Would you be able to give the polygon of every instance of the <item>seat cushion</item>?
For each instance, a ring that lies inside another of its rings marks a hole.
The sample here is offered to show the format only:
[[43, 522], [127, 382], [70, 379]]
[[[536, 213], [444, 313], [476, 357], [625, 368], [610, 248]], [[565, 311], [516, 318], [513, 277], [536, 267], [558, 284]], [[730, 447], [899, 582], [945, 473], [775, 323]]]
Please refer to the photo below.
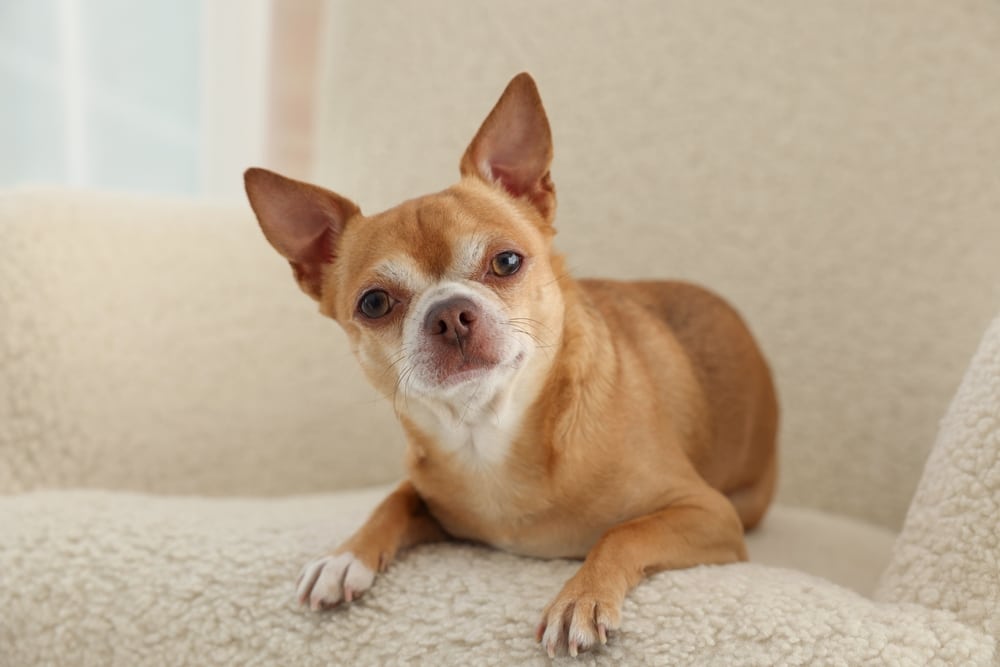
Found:
[[[300, 566], [328, 543], [341, 540], [360, 523], [386, 490], [371, 490], [279, 499], [211, 499], [90, 491], [39, 492], [0, 498], [0, 654], [11, 664], [135, 665], [218, 664], [263, 665], [392, 664], [413, 660], [428, 664], [549, 664], [532, 635], [542, 609], [579, 564], [571, 561], [528, 559], [469, 544], [426, 545], [403, 555], [359, 602], [319, 615], [295, 606], [293, 585]], [[757, 664], [858, 664], [871, 660], [923, 665], [938, 659], [950, 664], [989, 664], [993, 641], [940, 612], [913, 605], [878, 604], [843, 586], [787, 566], [809, 567], [864, 590], [881, 566], [890, 535], [848, 521], [793, 509], [776, 508], [750, 548], [762, 562], [661, 573], [641, 584], [625, 601], [623, 626], [606, 647], [581, 659], [582, 664], [694, 663]]]
[[887, 529], [849, 517], [831, 514], [812, 509], [779, 505], [772, 508], [762, 524], [746, 537], [751, 561], [768, 565], [799, 570], [824, 578], [867, 596], [872, 594], [882, 573], [890, 559], [896, 535]]

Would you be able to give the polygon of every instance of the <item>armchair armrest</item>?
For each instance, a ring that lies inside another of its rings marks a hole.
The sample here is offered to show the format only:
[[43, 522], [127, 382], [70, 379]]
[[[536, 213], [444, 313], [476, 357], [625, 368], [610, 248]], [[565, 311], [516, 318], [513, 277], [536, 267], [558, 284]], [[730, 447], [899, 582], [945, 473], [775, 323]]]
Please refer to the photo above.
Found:
[[198, 202], [52, 190], [0, 192], [0, 493], [48, 487], [93, 487], [176, 493], [260, 495], [328, 490], [387, 481], [399, 475], [403, 440], [389, 409], [360, 376], [343, 333], [295, 288], [287, 266], [267, 247], [248, 208]]

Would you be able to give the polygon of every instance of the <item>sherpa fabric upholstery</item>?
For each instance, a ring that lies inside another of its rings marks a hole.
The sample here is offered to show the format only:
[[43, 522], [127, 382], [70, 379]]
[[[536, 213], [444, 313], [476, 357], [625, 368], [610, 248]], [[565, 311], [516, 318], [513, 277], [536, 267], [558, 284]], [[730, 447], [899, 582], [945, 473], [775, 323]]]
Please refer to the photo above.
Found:
[[[0, 195], [3, 372], [0, 522], [0, 665], [357, 664], [547, 664], [531, 635], [538, 613], [578, 564], [526, 559], [470, 545], [431, 545], [407, 553], [357, 605], [318, 616], [295, 607], [292, 586], [301, 563], [358, 526], [385, 489], [271, 499], [160, 496], [105, 490], [41, 490], [79, 485], [183, 491], [186, 475], [197, 480], [191, 487], [232, 493], [270, 475], [281, 478], [261, 489], [294, 488], [294, 475], [301, 475], [303, 491], [327, 478], [347, 479], [379, 459], [364, 444], [390, 425], [365, 423], [359, 432], [322, 423], [282, 435], [253, 432], [288, 409], [298, 418], [328, 418], [313, 390], [329, 390], [330, 328], [307, 329], [316, 318], [309, 308], [282, 310], [285, 294], [272, 293], [258, 270], [286, 282], [285, 268], [253, 259], [256, 235], [246, 213], [192, 204], [41, 192]], [[606, 649], [582, 659], [583, 664], [989, 664], [993, 656], [997, 605], [995, 509], [1000, 500], [996, 479], [998, 321], [989, 332], [952, 406], [877, 603], [865, 597], [885, 563], [891, 532], [806, 509], [776, 507], [749, 543], [754, 563], [658, 574], [637, 588], [626, 603], [623, 629]], [[366, 417], [374, 402], [349, 403], [359, 384], [322, 400], [348, 400], [338, 419]], [[270, 407], [254, 389], [263, 379], [302, 401], [272, 394]], [[315, 432], [325, 434], [304, 451], [292, 439]], [[288, 326], [280, 342], [267, 332], [277, 322]]]
[[878, 599], [912, 602], [950, 610], [962, 621], [995, 637], [1000, 637], [1000, 321], [999, 317], [986, 335], [942, 424], [938, 440], [930, 456], [902, 532], [895, 545], [893, 558], [878, 588]]
[[[0, 498], [0, 594], [4, 614], [0, 632], [0, 655], [10, 664], [138, 665], [229, 664], [249, 665], [549, 664], [530, 634], [541, 608], [579, 564], [568, 561], [527, 559], [472, 545], [430, 544], [405, 553], [358, 603], [320, 615], [294, 607], [291, 590], [298, 565], [330, 539], [342, 540], [385, 491], [380, 490], [274, 500], [163, 498], [111, 492], [37, 492]], [[994, 665], [1000, 583], [995, 509], [1000, 502], [1000, 321], [997, 317], [972, 362], [942, 428], [876, 602], [820, 578], [757, 563], [662, 572], [639, 585], [625, 603], [622, 627], [608, 646], [577, 659], [582, 664], [865, 665]]]
[[[413, 550], [394, 565], [359, 603], [321, 615], [295, 607], [293, 585], [300, 564], [331, 537], [342, 537], [359, 522], [378, 494], [361, 492], [271, 500], [168, 498], [94, 491], [27, 494], [0, 500], [0, 611], [0, 664], [11, 667], [48, 664], [73, 666], [218, 665], [513, 665], [550, 663], [531, 635], [541, 611], [579, 563], [532, 560], [470, 545], [431, 545]], [[579, 659], [580, 664], [634, 665], [649, 664], [928, 665], [988, 665], [991, 643], [983, 634], [956, 621], [953, 615], [921, 607], [877, 604], [832, 583], [795, 571], [748, 564], [721, 568], [706, 567], [654, 576], [629, 595], [624, 610], [624, 625], [604, 651]]]
[[0, 493], [52, 487], [85, 487], [173, 493], [264, 495], [313, 492], [386, 482], [401, 475], [402, 436], [389, 407], [365, 381], [341, 331], [295, 288], [288, 266], [265, 242], [248, 207], [82, 192], [40, 189], [0, 192]]

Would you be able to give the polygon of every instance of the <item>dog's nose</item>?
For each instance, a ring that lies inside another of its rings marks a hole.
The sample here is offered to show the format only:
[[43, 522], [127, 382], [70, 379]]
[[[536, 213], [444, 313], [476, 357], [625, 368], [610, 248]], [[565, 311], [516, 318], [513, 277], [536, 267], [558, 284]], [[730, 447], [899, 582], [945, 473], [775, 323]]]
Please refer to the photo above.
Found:
[[464, 297], [452, 297], [434, 305], [425, 316], [424, 331], [429, 336], [443, 336], [447, 339], [462, 339], [468, 336], [474, 323], [479, 315], [479, 307], [471, 300]]

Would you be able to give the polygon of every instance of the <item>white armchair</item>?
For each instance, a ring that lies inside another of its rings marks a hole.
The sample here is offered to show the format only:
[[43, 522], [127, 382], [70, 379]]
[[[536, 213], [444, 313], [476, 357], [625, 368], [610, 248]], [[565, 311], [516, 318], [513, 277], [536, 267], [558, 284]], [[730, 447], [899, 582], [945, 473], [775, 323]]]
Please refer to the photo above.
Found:
[[[948, 414], [915, 497], [937, 424], [1000, 300], [999, 40], [1000, 7], [994, 3], [701, 3], [621, 2], [387, 3], [330, 2], [320, 167], [312, 177], [372, 210], [451, 183], [464, 146], [512, 73], [530, 69], [538, 81], [555, 133], [558, 241], [576, 275], [686, 278], [720, 291], [744, 313], [775, 370], [783, 413], [779, 502], [749, 542], [752, 563], [663, 573], [640, 585], [626, 601], [623, 629], [605, 649], [579, 659], [586, 664], [992, 664], [1000, 606], [996, 509], [1000, 501], [1000, 323], [991, 327]], [[358, 604], [323, 615], [295, 608], [292, 585], [301, 563], [357, 526], [401, 469], [402, 439], [390, 410], [365, 383], [340, 331], [295, 289], [285, 264], [262, 240], [249, 208], [60, 191], [0, 193], [0, 596], [0, 665], [35, 664], [547, 664], [531, 633], [541, 611], [575, 564], [527, 559], [468, 545], [429, 545], [403, 556]]]
[[[385, 492], [384, 487], [346, 490], [396, 478], [402, 451], [394, 419], [357, 376], [342, 334], [296, 291], [282, 263], [268, 252], [249, 211], [202, 204], [49, 191], [0, 194], [0, 317], [4, 323], [0, 366], [0, 573], [0, 653], [6, 664], [391, 664], [411, 659], [432, 664], [543, 664], [548, 660], [531, 639], [536, 616], [576, 565], [569, 562], [530, 560], [470, 545], [432, 545], [409, 552], [356, 605], [322, 615], [295, 607], [292, 584], [303, 560], [352, 531]], [[894, 531], [842, 514], [779, 504], [749, 541], [753, 563], [664, 573], [640, 585], [625, 604], [623, 629], [607, 648], [582, 660], [604, 664], [671, 663], [799, 664], [876, 662], [989, 664], [996, 634], [998, 579], [994, 506], [1000, 499], [998, 449], [1000, 327], [997, 323], [968, 373], [893, 559], [889, 558]], [[869, 598], [886, 564], [890, 565], [876, 602]]]

